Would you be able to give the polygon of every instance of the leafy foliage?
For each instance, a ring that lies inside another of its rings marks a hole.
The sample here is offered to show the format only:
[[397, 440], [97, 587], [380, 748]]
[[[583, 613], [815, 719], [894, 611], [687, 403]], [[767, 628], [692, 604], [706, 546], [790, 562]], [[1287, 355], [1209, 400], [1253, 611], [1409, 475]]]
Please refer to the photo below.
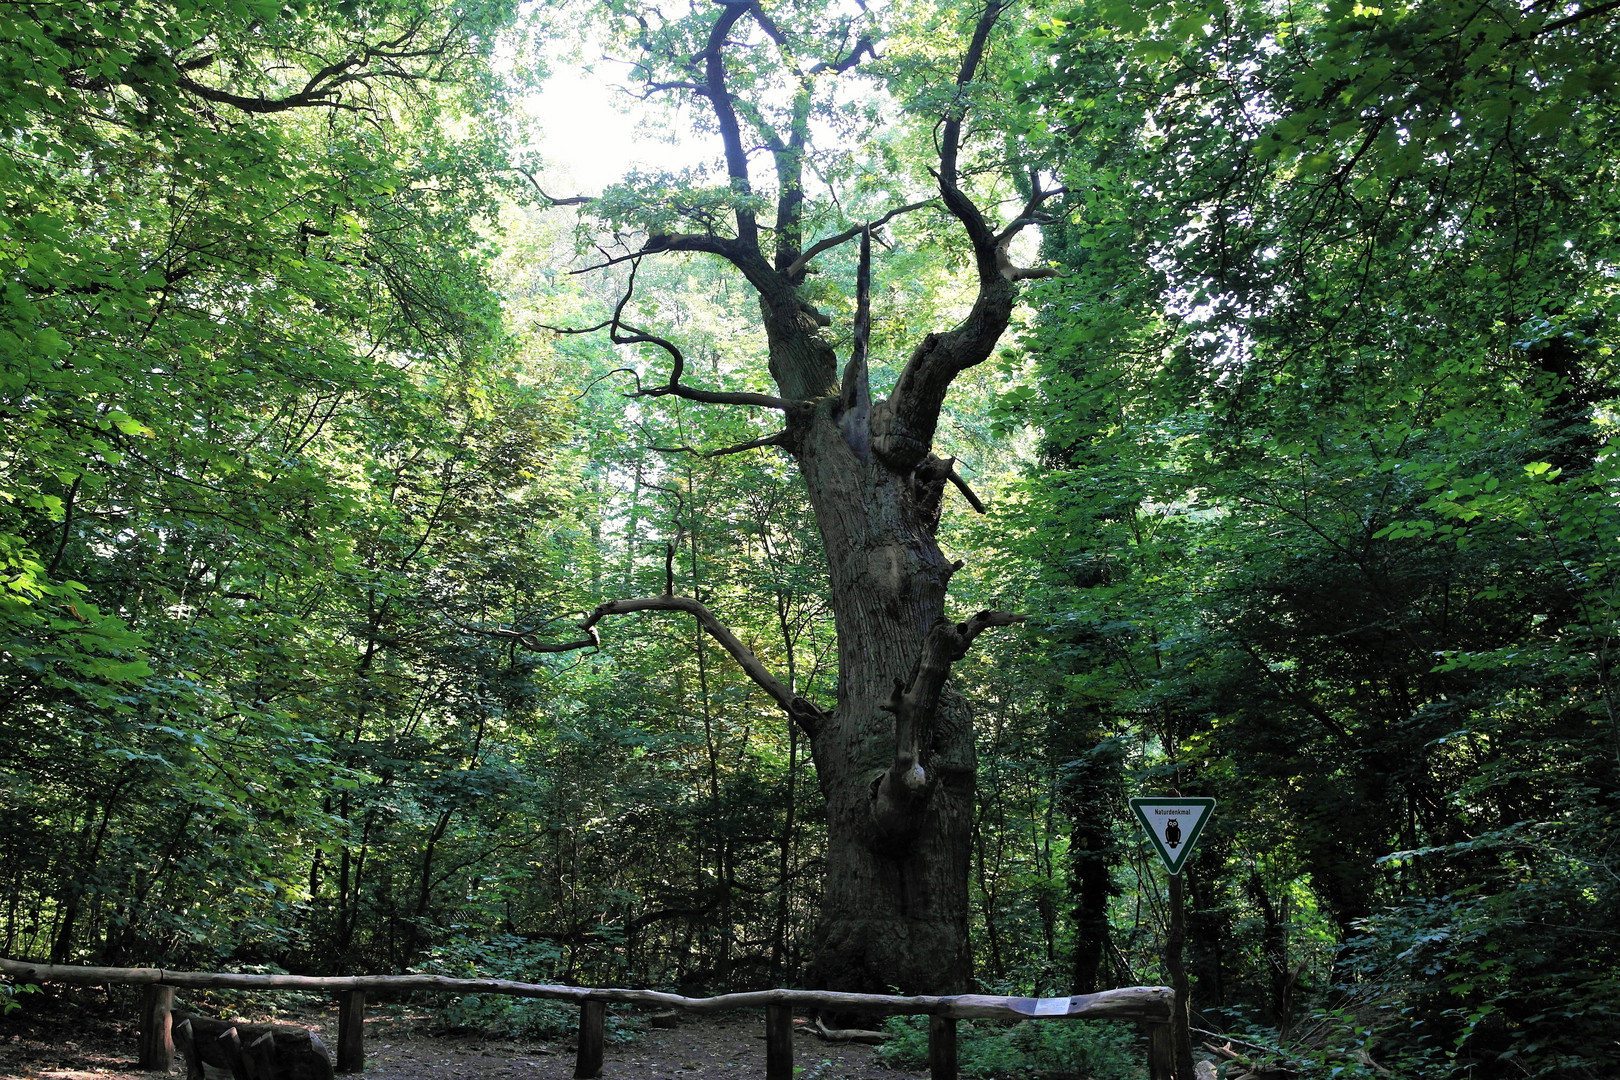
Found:
[[[1332, 985], [1369, 1009], [1371, 1058], [1445, 1071], [1603, 1071], [1613, 1055], [1570, 1025], [1573, 1012], [1606, 1008], [1615, 889], [1598, 823], [1613, 819], [1616, 770], [1606, 644], [1611, 628], [1613, 346], [1609, 155], [1612, 102], [1599, 91], [1616, 44], [1605, 13], [1331, 5], [1289, 10], [1168, 4], [1110, 12], [1108, 26], [1072, 11], [1039, 30], [1058, 66], [1032, 73], [1028, 93], [1058, 108], [1072, 136], [1070, 220], [1049, 248], [1075, 275], [1053, 290], [1032, 344], [1041, 383], [1003, 398], [1004, 424], [1028, 415], [1045, 429], [1044, 468], [1032, 474], [1025, 536], [1055, 601], [1047, 648], [1066, 665], [1066, 694], [1141, 740], [1131, 763], [1144, 790], [1180, 787], [1223, 800], [1190, 878], [1198, 998], [1209, 1014], [1261, 999], [1284, 1042], [1314, 1022], [1290, 1014]], [[1304, 882], [1341, 949], [1331, 965], [1299, 965], [1301, 925], [1281, 912], [1291, 882]], [[1584, 945], [1555, 947], [1534, 927], [1540, 918], [1578, 930]], [[1543, 981], [1537, 957], [1562, 970]]]
[[[962, 94], [982, 127], [962, 179], [976, 199], [1023, 201], [1008, 163], [1061, 172], [1067, 189], [1042, 251], [1065, 275], [1045, 286], [1021, 346], [957, 382], [942, 431], [993, 515], [975, 522], [949, 500], [947, 543], [970, 556], [952, 587], [962, 604], [1030, 612], [1029, 652], [994, 662], [970, 654], [952, 674], [980, 718], [972, 861], [976, 974], [986, 989], [1045, 993], [1160, 980], [1165, 913], [1149, 858], [1118, 810], [1126, 794], [1181, 789], [1222, 801], [1187, 875], [1198, 1022], [1243, 1040], [1245, 1056], [1305, 1075], [1606, 1075], [1614, 1070], [1620, 728], [1613, 685], [1616, 602], [1616, 30], [1611, 6], [1119, 3], [1030, 7], [988, 42], [1001, 78], [954, 88], [962, 12], [947, 5], [789, 12], [802, 70], [859, 59], [864, 92], [841, 96], [819, 75], [795, 92], [763, 48], [736, 59], [733, 87], [763, 145], [805, 109], [838, 145], [806, 151], [807, 173], [840, 197], [809, 200], [805, 236], [828, 235], [914, 198], [931, 180], [908, 140]], [[691, 623], [654, 616], [601, 652], [535, 653], [603, 598], [678, 589], [719, 610], [756, 653], [811, 697], [838, 685], [819, 536], [788, 465], [772, 456], [700, 456], [772, 434], [761, 421], [615, 391], [663, 383], [665, 360], [545, 328], [599, 322], [622, 298], [622, 277], [570, 278], [580, 230], [517, 200], [502, 110], [530, 72], [492, 63], [502, 34], [521, 35], [513, 5], [101, 3], [9, 5], [0, 30], [0, 952], [79, 960], [433, 971], [706, 988], [792, 983], [805, 970], [826, 838], [809, 747]], [[715, 391], [758, 391], [756, 306], [698, 259], [642, 264], [628, 321], [680, 328], [690, 370]], [[886, 224], [873, 299], [873, 393], [886, 394], [915, 339], [965, 306], [933, 207]], [[591, 213], [625, 235], [731, 237], [738, 210], [765, 213], [781, 195], [652, 171], [606, 191]], [[964, 1068], [983, 1077], [1059, 1068], [1117, 1076], [1137, 1051], [1106, 1026], [966, 1028]], [[696, 56], [713, 15], [692, 8], [635, 17], [604, 4], [617, 43], [675, 58]], [[464, 998], [446, 1023], [543, 1038], [572, 1023], [550, 1005]], [[852, 255], [828, 250], [801, 296], [843, 324]], [[919, 1062], [922, 1029], [898, 1022], [887, 1055]]]
[[[1129, 1026], [1111, 1022], [1023, 1022], [1012, 1025], [967, 1021], [958, 1024], [958, 1057], [960, 1072], [966, 1076], [1000, 1080], [1047, 1072], [1090, 1077], [1096, 1080], [1125, 1080], [1140, 1074], [1140, 1054]], [[926, 1017], [894, 1017], [885, 1022], [885, 1029], [892, 1037], [878, 1050], [878, 1058], [892, 1067], [914, 1069], [928, 1067], [928, 1021]]]

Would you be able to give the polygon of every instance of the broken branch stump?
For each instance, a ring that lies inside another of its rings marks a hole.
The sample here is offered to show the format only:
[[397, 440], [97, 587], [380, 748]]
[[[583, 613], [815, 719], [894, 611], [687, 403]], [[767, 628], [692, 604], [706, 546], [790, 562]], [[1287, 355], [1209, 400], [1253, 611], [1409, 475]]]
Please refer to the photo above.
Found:
[[219, 1041], [224, 1057], [233, 1080], [254, 1080], [249, 1074], [237, 1028], [233, 1026], [229, 1028], [219, 1036]]
[[174, 1038], [184, 1055], [187, 1067], [186, 1072], [187, 1080], [204, 1080], [205, 1076], [199, 1048], [196, 1044], [196, 1038], [191, 1021], [187, 1018], [182, 1020], [174, 1029]]

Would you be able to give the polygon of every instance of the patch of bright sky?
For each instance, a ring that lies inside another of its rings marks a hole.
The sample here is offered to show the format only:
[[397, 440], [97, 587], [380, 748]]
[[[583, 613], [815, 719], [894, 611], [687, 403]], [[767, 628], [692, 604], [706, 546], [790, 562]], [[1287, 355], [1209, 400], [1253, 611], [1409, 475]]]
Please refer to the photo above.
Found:
[[685, 110], [660, 102], [643, 102], [626, 92], [628, 65], [601, 58], [601, 48], [558, 39], [545, 48], [549, 74], [542, 88], [525, 96], [522, 106], [540, 136], [535, 148], [543, 164], [541, 176], [548, 193], [557, 197], [580, 194], [594, 195], [635, 168], [675, 171], [721, 161], [724, 152], [718, 135], [695, 131]]

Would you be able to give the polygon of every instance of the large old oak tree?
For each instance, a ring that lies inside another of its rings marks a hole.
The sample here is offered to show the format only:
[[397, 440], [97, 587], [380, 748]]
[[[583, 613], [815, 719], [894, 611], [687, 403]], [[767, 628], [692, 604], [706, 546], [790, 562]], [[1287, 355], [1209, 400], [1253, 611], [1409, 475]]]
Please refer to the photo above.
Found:
[[[970, 978], [968, 879], [976, 749], [970, 710], [948, 681], [952, 667], [985, 629], [1021, 621], [1015, 614], [984, 610], [959, 623], [946, 615], [947, 586], [957, 566], [944, 557], [936, 537], [944, 486], [953, 482], [978, 503], [934, 443], [942, 406], [955, 377], [987, 358], [1009, 324], [1022, 280], [1046, 273], [1013, 265], [1008, 248], [1020, 231], [1038, 222], [1049, 192], [1032, 173], [1021, 213], [999, 228], [964, 190], [961, 167], [969, 96], [1003, 5], [992, 0], [977, 15], [935, 130], [938, 200], [897, 207], [882, 217], [821, 238], [807, 237], [805, 175], [813, 105], [830, 84], [876, 54], [871, 40], [849, 32], [812, 42], [782, 30], [757, 3], [723, 4], [687, 56], [674, 58], [675, 77], [661, 79], [647, 62], [648, 89], [694, 95], [710, 113], [723, 139], [730, 192], [723, 217], [692, 218], [681, 232], [649, 231], [644, 242], [611, 261], [636, 262], [658, 252], [704, 252], [729, 262], [758, 294], [775, 393], [711, 391], [683, 381], [685, 358], [677, 343], [624, 321], [635, 280], [612, 318], [589, 331], [607, 331], [615, 343], [652, 346], [668, 356], [668, 381], [636, 390], [643, 397], [670, 396], [705, 404], [774, 410], [782, 415], [781, 432], [735, 449], [774, 445], [792, 456], [802, 474], [825, 548], [838, 641], [838, 700], [828, 708], [795, 695], [699, 600], [672, 594], [608, 601], [587, 615], [582, 640], [537, 646], [546, 651], [593, 647], [602, 618], [639, 611], [681, 611], [693, 615], [808, 736], [829, 812], [826, 876], [811, 982], [851, 991], [949, 992], [965, 989]], [[916, 343], [889, 397], [872, 401], [866, 357], [870, 232], [897, 214], [941, 206], [970, 245], [978, 292], [965, 319]], [[816, 257], [854, 240], [863, 245], [851, 355], [841, 365], [824, 316], [801, 290]], [[790, 84], [791, 104], [774, 123], [728, 83], [728, 57], [739, 49], [770, 49]], [[769, 176], [757, 178], [752, 147], [761, 147]], [[803, 64], [799, 55], [820, 49], [821, 59]]]

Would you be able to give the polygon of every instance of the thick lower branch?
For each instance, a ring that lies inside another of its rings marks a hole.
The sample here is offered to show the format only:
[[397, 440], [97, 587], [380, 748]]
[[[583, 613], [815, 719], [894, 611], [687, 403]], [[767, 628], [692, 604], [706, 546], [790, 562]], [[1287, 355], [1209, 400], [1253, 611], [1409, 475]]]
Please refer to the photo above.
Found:
[[640, 258], [633, 262], [625, 291], [609, 320], [589, 328], [571, 329], [548, 326], [544, 327], [560, 334], [590, 333], [605, 327], [609, 330], [610, 340], [616, 345], [650, 344], [661, 349], [671, 358], [670, 378], [661, 386], [643, 387], [640, 376], [634, 372], [637, 388], [631, 397], [649, 397], [672, 396], [707, 404], [744, 405], [786, 410], [790, 407], [786, 399], [754, 392], [708, 391], [681, 384], [686, 362], [683, 351], [669, 339], [623, 322], [623, 315], [634, 294]]
[[674, 383], [640, 389], [631, 396], [640, 397], [672, 396], [707, 404], [734, 405], [744, 405], [788, 411], [792, 408], [791, 403], [782, 398], [755, 392], [709, 391], [691, 387], [684, 384]]
[[705, 253], [719, 255], [746, 271], [746, 251], [737, 240], [721, 236], [702, 234], [655, 234], [648, 237], [643, 247], [633, 252], [607, 257], [602, 262], [569, 271], [570, 275], [580, 275], [627, 262], [635, 262], [648, 255], [675, 252]]

